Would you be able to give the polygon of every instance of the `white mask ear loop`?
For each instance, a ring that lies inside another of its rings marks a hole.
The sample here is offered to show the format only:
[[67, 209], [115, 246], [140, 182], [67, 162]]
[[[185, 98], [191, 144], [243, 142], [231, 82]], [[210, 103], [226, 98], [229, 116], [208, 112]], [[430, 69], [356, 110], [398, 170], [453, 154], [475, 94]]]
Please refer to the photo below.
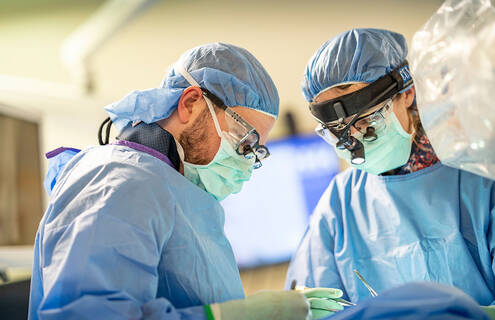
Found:
[[[222, 133], [216, 114], [211, 101], [206, 97], [204, 97], [210, 112], [212, 116], [217, 133], [219, 137], [222, 137]], [[190, 85], [199, 87], [202, 88], [200, 86], [190, 74], [180, 65], [181, 66], [176, 66], [177, 70], [189, 83]]]
[[213, 119], [217, 133], [220, 138], [222, 137], [222, 133], [215, 111], [213, 107], [213, 105], [209, 98], [205, 97], [204, 98], [206, 102]]
[[184, 150], [182, 146], [177, 139], [176, 140], [174, 136], [174, 139], [179, 157], [182, 162], [184, 162], [185, 154], [184, 155]]

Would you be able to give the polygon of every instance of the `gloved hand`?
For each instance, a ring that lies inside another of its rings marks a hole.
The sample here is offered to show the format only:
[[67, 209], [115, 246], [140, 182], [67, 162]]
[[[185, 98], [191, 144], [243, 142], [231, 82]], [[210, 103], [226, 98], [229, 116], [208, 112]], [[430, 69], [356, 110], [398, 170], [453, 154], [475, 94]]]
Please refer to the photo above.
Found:
[[209, 320], [229, 320], [233, 319], [244, 320], [263, 320], [267, 319], [276, 320], [280, 319], [295, 320], [303, 320], [318, 319], [329, 316], [338, 310], [343, 310], [342, 306], [333, 300], [342, 296], [341, 290], [328, 288], [316, 288], [297, 291], [263, 291], [250, 296], [242, 300], [235, 300], [222, 303], [205, 306], [206, 312]]
[[304, 289], [300, 291], [306, 297], [310, 304], [312, 319], [320, 319], [329, 316], [338, 311], [343, 310], [343, 306], [338, 303], [334, 300], [340, 298], [343, 294], [341, 290], [332, 288], [314, 288], [312, 289]]
[[263, 320], [268, 319], [279, 320], [310, 320], [311, 316], [309, 310], [309, 304], [305, 297], [301, 292], [295, 291], [262, 291], [247, 297], [246, 299], [236, 300], [205, 306], [206, 313], [209, 320]]
[[487, 313], [490, 318], [490, 319], [495, 320], [495, 306], [481, 306], [481, 307], [485, 313]]

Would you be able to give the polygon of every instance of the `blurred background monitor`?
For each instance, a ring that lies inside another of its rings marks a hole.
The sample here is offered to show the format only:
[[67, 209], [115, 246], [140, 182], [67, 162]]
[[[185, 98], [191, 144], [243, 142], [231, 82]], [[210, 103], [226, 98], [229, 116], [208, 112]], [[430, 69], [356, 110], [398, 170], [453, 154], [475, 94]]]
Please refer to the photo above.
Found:
[[339, 172], [339, 162], [333, 148], [316, 135], [300, 135], [274, 141], [267, 143], [271, 156], [263, 162], [263, 166], [253, 172], [251, 180], [246, 183], [240, 193], [230, 196], [222, 202], [226, 215], [225, 232], [232, 245], [239, 267], [245, 268], [287, 261], [294, 252], [305, 230], [311, 214], [319, 199], [331, 180]]

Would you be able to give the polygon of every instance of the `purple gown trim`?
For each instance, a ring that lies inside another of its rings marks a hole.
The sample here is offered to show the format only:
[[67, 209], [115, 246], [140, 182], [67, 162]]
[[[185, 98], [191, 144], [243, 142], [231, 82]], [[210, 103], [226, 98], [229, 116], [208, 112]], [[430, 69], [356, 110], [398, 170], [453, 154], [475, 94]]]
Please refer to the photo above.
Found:
[[111, 143], [111, 144], [125, 146], [136, 150], [139, 151], [147, 153], [161, 160], [169, 165], [173, 168], [175, 169], [174, 165], [172, 163], [167, 156], [149, 147], [137, 143], [124, 140], [118, 140], [116, 141]]
[[60, 147], [58, 148], [53, 150], [46, 153], [45, 156], [48, 159], [52, 158], [65, 151], [72, 151], [76, 153], [77, 153], [81, 151], [80, 149], [64, 147]]

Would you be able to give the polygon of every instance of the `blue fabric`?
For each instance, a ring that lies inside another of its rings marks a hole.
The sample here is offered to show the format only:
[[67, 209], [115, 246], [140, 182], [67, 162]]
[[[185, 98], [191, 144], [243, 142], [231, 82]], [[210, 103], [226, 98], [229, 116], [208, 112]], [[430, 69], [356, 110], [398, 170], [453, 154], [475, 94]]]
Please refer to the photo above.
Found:
[[438, 164], [410, 174], [397, 176], [377, 176], [355, 169], [350, 169], [336, 176], [318, 203], [307, 230], [292, 260], [288, 273], [286, 287], [295, 279], [300, 284], [309, 287], [330, 287], [342, 289], [345, 297], [357, 302], [371, 295], [353, 272], [355, 268], [379, 294], [385, 290], [413, 281], [430, 281], [458, 287], [482, 305], [493, 304], [495, 292], [495, 267], [493, 261], [495, 254], [495, 194], [494, 181], [466, 172]]
[[397, 288], [391, 289], [376, 297], [367, 299], [363, 301], [356, 306], [337, 313], [333, 316], [328, 318], [334, 320], [349, 320], [353, 319], [368, 320], [391, 319], [416, 320], [422, 320], [426, 319], [433, 320], [447, 319], [452, 320], [471, 319], [486, 320], [490, 319], [479, 306], [478, 304], [460, 290], [452, 287], [430, 283], [411, 283]]
[[305, 98], [308, 102], [312, 102], [315, 96], [324, 90], [335, 85], [351, 82], [362, 82], [371, 83], [400, 65], [406, 58], [408, 50], [405, 38], [400, 34], [386, 30], [366, 28], [368, 29], [353, 29], [342, 33], [324, 43], [308, 61], [302, 81], [302, 91]]
[[44, 180], [44, 187], [49, 196], [51, 192], [57, 181], [57, 178], [62, 170], [65, 166], [80, 150], [72, 148], [58, 148], [62, 150], [55, 155], [50, 157], [49, 156], [49, 161], [48, 170]]
[[166, 163], [146, 153], [136, 151], [124, 146], [108, 145], [90, 148], [77, 154], [60, 173], [36, 237], [34, 262], [32, 275], [29, 319], [124, 319], [134, 318], [157, 319], [206, 319], [202, 305], [245, 297], [231, 247], [224, 234], [224, 211], [213, 197], [190, 182]]
[[117, 129], [120, 130], [131, 121], [141, 120], [148, 124], [169, 117], [176, 108], [183, 90], [190, 86], [186, 80], [175, 67], [182, 65], [201, 86], [207, 89], [218, 97], [228, 106], [242, 106], [261, 111], [277, 118], [279, 109], [279, 99], [277, 90], [271, 78], [257, 59], [245, 49], [228, 44], [220, 43], [211, 43], [197, 47], [185, 52], [169, 70], [160, 87], [132, 92], [119, 101], [105, 107]]

